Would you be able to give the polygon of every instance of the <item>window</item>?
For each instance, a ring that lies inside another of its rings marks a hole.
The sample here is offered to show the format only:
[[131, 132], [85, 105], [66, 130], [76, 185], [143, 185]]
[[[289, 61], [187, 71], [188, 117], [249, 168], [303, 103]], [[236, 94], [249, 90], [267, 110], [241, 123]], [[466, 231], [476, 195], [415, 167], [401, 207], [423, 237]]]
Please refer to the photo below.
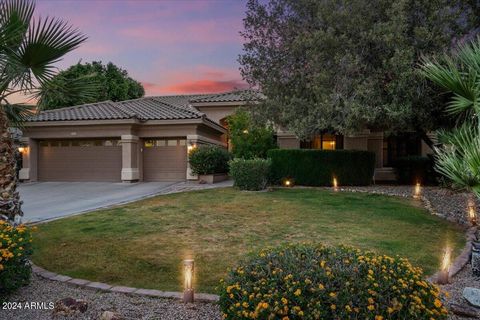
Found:
[[149, 148], [154, 147], [155, 143], [155, 141], [153, 140], [145, 140], [144, 145], [145, 148]]
[[156, 142], [156, 146], [158, 147], [162, 147], [166, 146], [166, 141], [164, 140], [157, 140]]
[[314, 136], [310, 139], [301, 141], [300, 146], [303, 149], [311, 149], [330, 150], [343, 149], [343, 136], [339, 135], [329, 134], [320, 134]]
[[167, 142], [167, 146], [177, 146], [177, 140], [168, 140]]

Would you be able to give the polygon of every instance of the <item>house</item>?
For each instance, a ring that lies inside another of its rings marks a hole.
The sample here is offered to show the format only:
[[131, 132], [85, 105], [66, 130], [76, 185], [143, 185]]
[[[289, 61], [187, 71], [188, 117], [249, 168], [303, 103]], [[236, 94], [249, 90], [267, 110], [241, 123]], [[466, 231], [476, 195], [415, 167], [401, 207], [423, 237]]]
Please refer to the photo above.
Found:
[[[196, 178], [190, 173], [187, 157], [189, 150], [203, 144], [214, 144], [227, 147], [227, 127], [224, 119], [237, 108], [247, 104], [246, 94], [252, 91], [234, 91], [218, 94], [163, 96], [155, 96], [119, 102], [106, 101], [41, 112], [27, 120], [23, 135], [23, 166], [19, 174], [21, 180], [38, 181], [179, 181]], [[394, 176], [390, 164], [395, 157], [407, 154], [424, 154], [428, 152], [428, 147], [419, 141], [410, 141], [404, 137], [397, 139], [385, 138], [382, 132], [372, 132], [365, 130], [356, 134], [344, 136], [326, 134], [314, 136], [309, 141], [300, 141], [294, 134], [279, 130], [277, 134], [278, 145], [282, 148], [339, 149], [369, 150], [376, 154], [376, 179], [389, 180]]]

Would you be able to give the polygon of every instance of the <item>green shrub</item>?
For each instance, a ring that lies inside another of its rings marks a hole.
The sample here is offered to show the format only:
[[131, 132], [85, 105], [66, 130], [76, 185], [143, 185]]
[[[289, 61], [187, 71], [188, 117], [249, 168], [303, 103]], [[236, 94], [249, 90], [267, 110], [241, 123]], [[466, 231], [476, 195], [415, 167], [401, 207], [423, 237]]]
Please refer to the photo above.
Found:
[[268, 183], [268, 179], [270, 168], [270, 161], [263, 159], [241, 159], [237, 158], [229, 162], [230, 168], [230, 175], [234, 181], [234, 186], [242, 190], [249, 190], [254, 191], [261, 190], [265, 189]]
[[406, 259], [378, 256], [371, 252], [362, 252], [357, 249], [342, 247], [336, 248], [302, 244], [263, 251], [229, 272], [226, 279], [221, 281], [219, 291], [220, 299], [219, 303], [224, 319], [377, 319], [446, 319], [447, 311], [440, 300], [441, 292], [437, 287], [424, 280], [421, 270], [413, 267]]
[[189, 156], [189, 161], [193, 174], [198, 174], [203, 175], [207, 174], [224, 173], [228, 173], [228, 162], [231, 158], [230, 153], [225, 149], [217, 146], [211, 145], [204, 145], [206, 146], [201, 146], [190, 151]]
[[251, 159], [256, 158], [265, 158], [268, 150], [277, 148], [276, 140], [274, 136], [274, 131], [271, 126], [259, 125], [254, 123], [251, 114], [247, 111], [239, 108], [235, 113], [227, 118], [227, 121], [229, 129], [229, 135], [232, 145], [232, 153], [237, 158]]
[[333, 177], [336, 177], [339, 185], [368, 185], [372, 182], [374, 171], [375, 161], [375, 157], [374, 153], [366, 151], [344, 150], [314, 150], [292, 149], [281, 149], [277, 150], [270, 150], [267, 155], [272, 161], [271, 175], [274, 183], [279, 183], [286, 177], [294, 179], [296, 184], [300, 185], [317, 186], [328, 186], [332, 185]]
[[425, 184], [438, 184], [438, 173], [434, 169], [434, 161], [433, 157], [413, 156], [399, 158], [394, 164], [397, 181], [402, 184], [414, 184], [418, 182]]
[[8, 294], [20, 287], [29, 283], [31, 272], [31, 266], [29, 262], [29, 258], [32, 253], [30, 230], [24, 226], [13, 227], [4, 221], [0, 220], [0, 302], [4, 302]]

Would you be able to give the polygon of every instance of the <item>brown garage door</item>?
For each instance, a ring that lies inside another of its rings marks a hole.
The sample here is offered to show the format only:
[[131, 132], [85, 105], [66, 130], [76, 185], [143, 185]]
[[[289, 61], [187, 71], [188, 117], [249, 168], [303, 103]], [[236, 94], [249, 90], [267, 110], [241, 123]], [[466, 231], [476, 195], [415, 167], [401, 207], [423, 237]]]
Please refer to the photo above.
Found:
[[143, 179], [146, 181], [181, 181], [186, 179], [187, 155], [186, 139], [150, 139], [144, 141], [143, 150]]
[[122, 157], [122, 150], [117, 140], [45, 140], [40, 142], [39, 149], [38, 176], [40, 181], [121, 181]]

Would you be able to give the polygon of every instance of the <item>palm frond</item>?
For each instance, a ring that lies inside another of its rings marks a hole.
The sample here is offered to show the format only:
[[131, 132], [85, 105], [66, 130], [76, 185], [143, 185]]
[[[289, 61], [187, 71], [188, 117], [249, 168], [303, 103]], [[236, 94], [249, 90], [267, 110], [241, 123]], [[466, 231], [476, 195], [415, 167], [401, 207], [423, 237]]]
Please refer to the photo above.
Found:
[[24, 38], [33, 15], [35, 4], [32, 0], [2, 0], [0, 3], [0, 48], [6, 49], [15, 50], [20, 46]]
[[61, 19], [48, 18], [36, 20], [32, 22], [25, 38], [14, 57], [20, 65], [30, 70], [38, 81], [42, 83], [52, 78], [55, 74], [54, 63], [58, 62], [64, 55], [76, 48], [88, 38], [76, 29], [74, 29]]
[[13, 127], [22, 128], [25, 121], [28, 117], [33, 115], [35, 107], [31, 105], [23, 104], [10, 104], [7, 102], [0, 106], [0, 107], [4, 109], [6, 115], [9, 122], [9, 126]]

